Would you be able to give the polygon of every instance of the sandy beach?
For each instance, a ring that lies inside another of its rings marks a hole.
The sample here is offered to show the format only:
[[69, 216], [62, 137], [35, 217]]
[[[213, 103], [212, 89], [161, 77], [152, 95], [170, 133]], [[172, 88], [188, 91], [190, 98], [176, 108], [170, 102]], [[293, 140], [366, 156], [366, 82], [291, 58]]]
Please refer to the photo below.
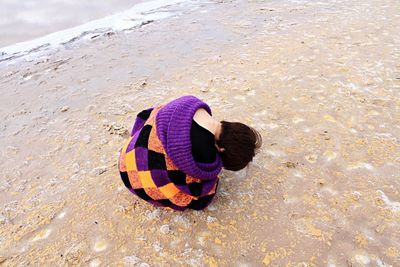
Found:
[[[400, 266], [400, 2], [392, 0], [336, 1], [221, 1], [197, 2], [188, 7], [169, 5], [168, 10], [179, 10], [176, 15], [157, 21], [151, 21], [128, 31], [101, 34], [87, 40], [78, 40], [50, 50], [0, 61], [0, 266], [7, 266], [339, 266]], [[204, 211], [174, 212], [154, 207], [132, 195], [124, 186], [118, 173], [117, 157], [128, 136], [137, 113], [141, 110], [189, 94], [195, 95], [210, 105], [216, 118], [247, 123], [258, 129], [263, 137], [263, 147], [248, 168], [239, 172], [222, 171], [219, 190], [213, 203]]]

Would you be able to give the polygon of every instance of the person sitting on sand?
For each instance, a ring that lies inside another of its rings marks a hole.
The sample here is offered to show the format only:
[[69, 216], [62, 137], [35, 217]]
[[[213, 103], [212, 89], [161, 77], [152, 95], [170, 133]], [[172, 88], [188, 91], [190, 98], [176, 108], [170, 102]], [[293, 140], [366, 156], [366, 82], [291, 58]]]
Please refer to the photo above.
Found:
[[129, 139], [125, 146], [121, 150], [118, 164], [122, 181], [130, 191], [146, 201], [158, 206], [181, 210], [189, 209], [202, 210], [210, 204], [216, 192], [218, 184], [218, 175], [221, 171], [222, 167], [228, 170], [237, 171], [246, 167], [253, 158], [257, 149], [261, 146], [262, 140], [261, 135], [254, 129], [244, 124], [237, 122], [217, 121], [213, 119], [210, 107], [199, 99], [193, 96], [184, 96], [164, 105], [144, 110], [138, 114]]

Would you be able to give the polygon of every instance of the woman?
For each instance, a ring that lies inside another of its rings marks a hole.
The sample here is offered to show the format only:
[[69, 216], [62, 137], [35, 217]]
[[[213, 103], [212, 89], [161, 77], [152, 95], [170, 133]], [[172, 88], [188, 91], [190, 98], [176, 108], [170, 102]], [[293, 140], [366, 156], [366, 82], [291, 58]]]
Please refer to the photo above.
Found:
[[141, 198], [157, 206], [167, 207], [177, 210], [193, 209], [200, 210], [208, 206], [214, 197], [218, 184], [218, 175], [222, 168], [235, 171], [242, 169], [251, 161], [255, 154], [255, 150], [261, 146], [261, 136], [257, 131], [241, 123], [235, 122], [217, 121], [212, 118], [211, 109], [206, 103], [193, 96], [184, 96], [162, 106], [145, 110], [139, 113], [132, 130], [130, 139], [121, 151], [119, 159], [119, 168], [122, 180], [129, 190]]

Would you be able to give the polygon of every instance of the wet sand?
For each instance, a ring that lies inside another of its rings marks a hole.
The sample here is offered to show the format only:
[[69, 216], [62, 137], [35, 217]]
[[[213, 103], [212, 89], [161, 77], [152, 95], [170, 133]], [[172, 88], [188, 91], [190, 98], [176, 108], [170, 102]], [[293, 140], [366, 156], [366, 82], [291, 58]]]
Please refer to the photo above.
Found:
[[[400, 266], [400, 92], [400, 28], [399, 1], [369, 1], [313, 2], [214, 1], [175, 17], [149, 24], [130, 32], [118, 33], [71, 45], [52, 54], [9, 65], [5, 61], [0, 64], [0, 159], [1, 165], [0, 194], [0, 264], [7, 266], [53, 266], [58, 265], [105, 266]], [[218, 194], [212, 205], [204, 211], [174, 212], [156, 208], [138, 199], [123, 187], [116, 166], [118, 151], [124, 143], [138, 111], [186, 94], [194, 94], [210, 104], [216, 118], [246, 122], [260, 130], [265, 144], [248, 169], [237, 173], [223, 171]]]

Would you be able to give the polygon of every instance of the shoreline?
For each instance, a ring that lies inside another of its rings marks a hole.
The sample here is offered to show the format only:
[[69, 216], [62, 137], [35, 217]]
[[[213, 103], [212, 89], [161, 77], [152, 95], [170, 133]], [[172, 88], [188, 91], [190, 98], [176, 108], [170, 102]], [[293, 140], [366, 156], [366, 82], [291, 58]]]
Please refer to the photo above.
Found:
[[[154, 22], [160, 20], [179, 14], [177, 10], [170, 12], [168, 8], [180, 5], [188, 5], [185, 0], [153, 0], [151, 1], [139, 3], [124, 11], [98, 19], [70, 28], [54, 32], [41, 37], [26, 41], [17, 43], [0, 48], [0, 63], [4, 61], [8, 61], [40, 52], [47, 54], [54, 52], [58, 47], [67, 46], [78, 41], [89, 41], [92, 39], [117, 33], [118, 32], [136, 30], [141, 27]], [[182, 11], [188, 8], [188, 6], [180, 7]]]
[[[393, 265], [399, 265], [400, 215], [398, 210], [400, 181], [399, 54], [400, 36], [396, 34], [400, 21], [395, 7], [400, 7], [398, 1], [362, 1], [308, 2], [281, 2], [213, 1], [129, 32], [121, 32], [73, 44], [69, 47], [11, 64], [0, 63], [0, 161], [3, 178], [0, 182], [0, 262], [6, 266], [49, 265], [133, 266], [141, 264], [173, 266], [292, 266]], [[236, 173], [222, 171], [219, 191], [210, 207], [204, 211], [172, 212], [153, 207], [133, 196], [122, 184], [116, 166], [118, 151], [125, 142], [124, 130], [130, 130], [136, 114], [143, 109], [187, 94], [194, 94], [209, 104], [216, 119], [247, 122], [261, 132], [265, 144], [247, 170]]]

